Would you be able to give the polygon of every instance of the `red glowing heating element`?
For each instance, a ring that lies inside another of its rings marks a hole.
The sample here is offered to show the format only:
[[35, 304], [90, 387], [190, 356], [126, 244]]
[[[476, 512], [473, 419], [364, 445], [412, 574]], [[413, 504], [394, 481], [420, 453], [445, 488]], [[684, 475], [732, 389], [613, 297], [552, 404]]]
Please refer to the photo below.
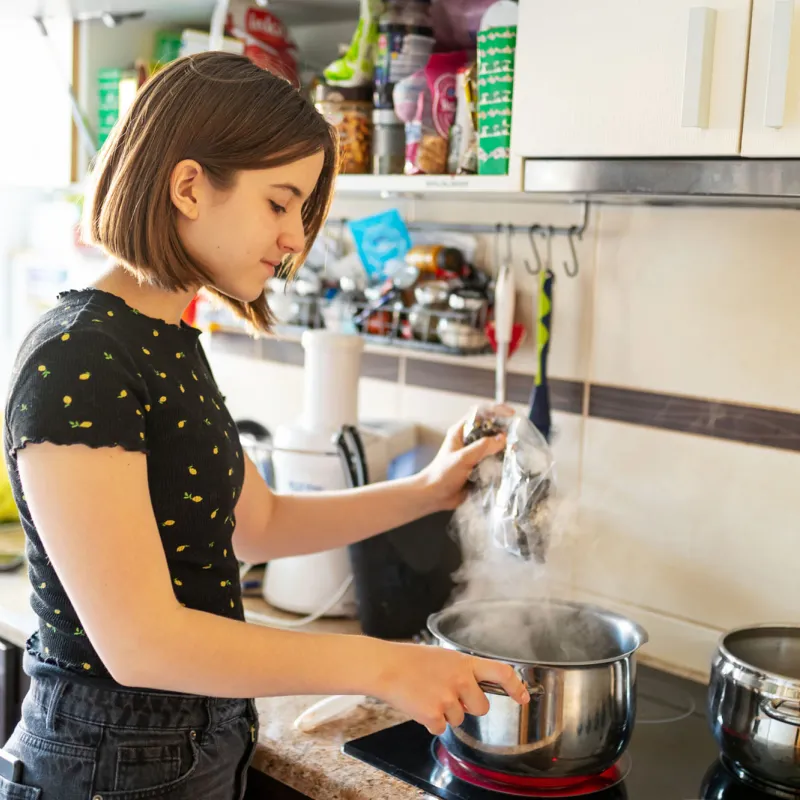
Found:
[[601, 774], [596, 776], [565, 778], [537, 778], [511, 775], [486, 769], [458, 759], [451, 755], [439, 742], [436, 746], [436, 758], [440, 765], [448, 770], [452, 776], [473, 786], [513, 796], [532, 798], [573, 798], [590, 795], [607, 790], [624, 780], [629, 767], [623, 764], [625, 758]]

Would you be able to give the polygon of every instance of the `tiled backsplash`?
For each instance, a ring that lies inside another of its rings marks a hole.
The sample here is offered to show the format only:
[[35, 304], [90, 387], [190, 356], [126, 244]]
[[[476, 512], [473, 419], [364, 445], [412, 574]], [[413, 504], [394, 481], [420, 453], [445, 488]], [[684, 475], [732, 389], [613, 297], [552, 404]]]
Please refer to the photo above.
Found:
[[[630, 208], [594, 208], [589, 230], [580, 245], [581, 272], [577, 280], [566, 279], [560, 265], [568, 253], [565, 243], [557, 242], [554, 326], [550, 365], [557, 434], [554, 442], [561, 486], [578, 507], [576, 531], [567, 538], [557, 559], [572, 594], [622, 611], [643, 623], [652, 635], [648, 654], [682, 670], [705, 674], [717, 635], [728, 628], [765, 621], [800, 622], [800, 377], [795, 350], [800, 338], [800, 271], [795, 264], [800, 247], [800, 228], [794, 211]], [[476, 403], [492, 395], [492, 373], [482, 368], [372, 355], [366, 360], [360, 390], [361, 416], [416, 420], [432, 439]], [[273, 425], [295, 419], [303, 389], [298, 345], [252, 342], [237, 356], [219, 342], [210, 349], [215, 368], [236, 417], [251, 416]], [[570, 225], [580, 215], [575, 207], [522, 204], [433, 204], [417, 203], [416, 218]], [[513, 243], [521, 320], [530, 321], [536, 281], [526, 275], [521, 259], [531, 257], [525, 236]], [[509, 395], [523, 410], [533, 380], [523, 362], [510, 360]], [[352, 217], [376, 209], [364, 202], [339, 206], [334, 212]]]

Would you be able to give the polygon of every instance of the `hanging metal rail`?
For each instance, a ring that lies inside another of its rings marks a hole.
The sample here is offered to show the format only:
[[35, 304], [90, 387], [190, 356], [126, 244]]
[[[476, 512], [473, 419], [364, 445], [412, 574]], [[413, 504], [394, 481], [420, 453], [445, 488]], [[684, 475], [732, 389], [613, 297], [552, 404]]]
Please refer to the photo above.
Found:
[[[542, 225], [537, 223], [527, 226], [500, 223], [492, 224], [442, 222], [438, 221], [406, 221], [407, 228], [412, 231], [446, 231], [497, 236], [498, 241], [505, 232], [507, 239], [507, 248], [510, 248], [511, 237], [518, 233], [527, 233], [535, 261], [531, 263], [526, 258], [523, 262], [527, 271], [532, 275], [538, 275], [546, 264], [540, 253], [536, 241], [537, 236], [544, 237], [547, 248], [551, 247], [553, 237], [563, 236], [568, 238], [573, 263], [564, 262], [564, 267], [568, 277], [577, 277], [579, 265], [575, 240], [581, 240], [589, 225], [590, 203], [584, 202], [581, 224], [565, 227]], [[328, 217], [326, 225], [338, 225], [344, 230], [349, 220], [345, 217], [332, 218]]]

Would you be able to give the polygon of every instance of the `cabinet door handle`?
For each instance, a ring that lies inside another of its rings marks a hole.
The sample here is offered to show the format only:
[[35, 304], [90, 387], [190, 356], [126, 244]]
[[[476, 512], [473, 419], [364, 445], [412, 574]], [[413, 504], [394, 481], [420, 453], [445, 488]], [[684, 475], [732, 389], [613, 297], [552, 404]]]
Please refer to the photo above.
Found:
[[767, 84], [764, 123], [766, 127], [778, 129], [784, 125], [791, 45], [794, 10], [794, 0], [775, 0], [774, 5], [769, 67]]
[[690, 10], [685, 63], [682, 117], [682, 128], [708, 128], [709, 122], [713, 63], [717, 15], [716, 9], [708, 7], [695, 7]]

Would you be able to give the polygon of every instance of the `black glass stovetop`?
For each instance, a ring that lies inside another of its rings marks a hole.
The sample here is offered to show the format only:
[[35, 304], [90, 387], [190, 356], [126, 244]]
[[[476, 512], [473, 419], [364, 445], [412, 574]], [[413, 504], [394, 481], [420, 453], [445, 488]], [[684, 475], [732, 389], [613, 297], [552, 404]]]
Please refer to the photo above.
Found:
[[[640, 666], [638, 677], [637, 714], [633, 737], [627, 753], [631, 760], [629, 772], [622, 782], [611, 788], [588, 796], [590, 800], [777, 800], [788, 796], [743, 783], [735, 777], [720, 760], [719, 752], [706, 720], [706, 687], [656, 670]], [[453, 776], [447, 769], [443, 769], [435, 754], [436, 741], [422, 726], [409, 722], [351, 742], [344, 746], [345, 753], [397, 778], [441, 800], [508, 800], [508, 794], [471, 785]]]

